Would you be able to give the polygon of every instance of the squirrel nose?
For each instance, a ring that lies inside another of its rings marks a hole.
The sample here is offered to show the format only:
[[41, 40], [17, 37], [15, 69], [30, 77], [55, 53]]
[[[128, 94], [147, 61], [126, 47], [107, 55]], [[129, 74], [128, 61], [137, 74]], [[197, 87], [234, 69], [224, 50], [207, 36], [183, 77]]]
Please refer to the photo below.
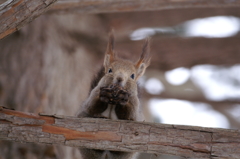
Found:
[[120, 77], [118, 77], [117, 80], [118, 83], [120, 83], [124, 80]]

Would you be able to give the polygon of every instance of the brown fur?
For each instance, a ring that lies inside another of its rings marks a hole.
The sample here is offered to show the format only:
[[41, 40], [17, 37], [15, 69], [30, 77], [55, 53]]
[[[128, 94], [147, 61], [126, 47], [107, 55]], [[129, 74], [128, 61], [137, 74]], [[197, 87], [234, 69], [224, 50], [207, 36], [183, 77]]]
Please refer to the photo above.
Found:
[[[150, 63], [149, 52], [149, 42], [148, 38], [144, 44], [142, 53], [139, 60], [135, 63], [130, 61], [118, 58], [115, 54], [114, 47], [114, 37], [112, 31], [109, 37], [109, 41], [105, 55], [104, 64], [104, 68], [102, 68], [98, 74], [97, 78], [93, 81], [90, 94], [88, 98], [83, 105], [83, 111], [79, 112], [77, 116], [80, 117], [89, 117], [100, 118], [102, 117], [112, 119], [131, 120], [135, 121], [139, 121], [143, 120], [138, 96], [138, 87], [137, 80], [144, 74], [145, 70]], [[83, 159], [91, 159], [89, 158], [98, 159], [130, 159], [137, 155], [135, 154], [137, 153], [118, 152], [103, 150], [96, 150], [81, 148], [80, 151]], [[110, 104], [110, 98], [112, 101], [111, 86], [113, 85], [117, 85], [121, 92], [118, 98], [114, 104]], [[123, 100], [118, 100], [122, 98]]]

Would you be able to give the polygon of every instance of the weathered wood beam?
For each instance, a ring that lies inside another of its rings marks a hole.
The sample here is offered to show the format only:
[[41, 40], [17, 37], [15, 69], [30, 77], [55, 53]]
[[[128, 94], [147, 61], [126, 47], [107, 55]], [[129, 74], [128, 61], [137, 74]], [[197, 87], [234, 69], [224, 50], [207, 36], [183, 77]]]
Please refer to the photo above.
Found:
[[[230, 65], [239, 64], [240, 54], [240, 37], [220, 38], [181, 38], [177, 37], [175, 38], [160, 38], [152, 39], [151, 44], [151, 52], [152, 58], [150, 68], [165, 71], [173, 69], [179, 67], [185, 67], [189, 68], [195, 65], [205, 64], [220, 65], [224, 65], [228, 66]], [[116, 42], [116, 49], [124, 53], [124, 56], [131, 55], [134, 53], [134, 55], [140, 54], [142, 41], [134, 41], [126, 40], [121, 42]]]
[[[214, 16], [231, 16], [240, 17], [239, 7], [221, 8], [211, 7], [213, 8], [192, 8], [184, 9], [180, 8], [178, 9], [174, 9], [154, 11], [130, 12], [103, 13], [98, 15], [100, 16], [102, 21], [102, 24], [109, 30], [114, 27], [115, 32], [115, 36], [118, 36], [118, 39], [126, 37], [128, 37], [131, 31], [136, 30], [136, 29], [149, 27], [156, 28], [161, 27], [176, 26], [186, 21], [198, 18], [204, 18]], [[174, 35], [165, 34], [161, 34], [166, 37], [168, 36], [172, 37]]]
[[186, 97], [178, 95], [173, 95], [165, 93], [164, 92], [158, 95], [151, 94], [146, 92], [147, 91], [143, 91], [144, 100], [145, 99], [147, 100], [155, 98], [158, 99], [175, 99], [188, 101], [192, 102], [201, 103], [206, 103], [210, 105], [214, 105], [216, 106], [218, 105], [219, 107], [228, 105], [229, 106], [236, 105], [240, 104], [240, 101], [231, 101], [227, 100], [219, 101], [215, 101], [207, 100], [206, 98], [200, 97]]
[[[216, 8], [223, 7], [233, 7], [235, 8], [240, 7], [240, 1], [224, 0], [217, 0], [219, 1], [211, 0], [199, 0], [195, 1], [189, 0], [172, 0], [168, 1], [162, 0], [116, 0], [81, 0], [77, 1], [65, 0], [60, 0], [52, 6], [51, 11], [56, 12], [56, 11], [65, 12], [91, 13], [106, 13], [119, 12], [142, 11], [149, 11], [169, 9], [188, 8], [207, 8], [212, 7]], [[58, 0], [8, 0], [4, 3], [0, 5], [0, 39], [6, 36], [19, 29], [49, 9], [49, 7]]]
[[240, 130], [233, 130], [214, 128], [208, 128], [192, 126], [188, 126], [172, 125], [140, 122], [112, 120], [100, 119], [57, 116], [35, 115], [7, 109], [0, 107], [0, 140], [8, 140], [16, 142], [30, 142], [48, 144], [57, 144], [75, 147], [82, 147], [98, 149], [105, 149], [117, 151], [126, 151], [130, 152], [134, 151], [151, 153], [175, 155], [178, 156], [196, 158], [239, 158], [240, 154]]
[[211, 0], [194, 0], [196, 1], [188, 0], [167, 0], [169, 1], [163, 0], [107, 0], [109, 1], [103, 0], [80, 0], [76, 1], [62, 0], [58, 0], [58, 2], [53, 6], [52, 11], [74, 12], [83, 13], [100, 13], [119, 12], [140, 11], [147, 11], [160, 10], [167, 9], [188, 8], [197, 8], [218, 7], [240, 7], [240, 2], [238, 1], [226, 0], [217, 0], [219, 1]]
[[49, 7], [51, 5], [58, 0], [9, 0], [4, 3], [0, 5], [0, 39], [18, 30], [46, 11]]

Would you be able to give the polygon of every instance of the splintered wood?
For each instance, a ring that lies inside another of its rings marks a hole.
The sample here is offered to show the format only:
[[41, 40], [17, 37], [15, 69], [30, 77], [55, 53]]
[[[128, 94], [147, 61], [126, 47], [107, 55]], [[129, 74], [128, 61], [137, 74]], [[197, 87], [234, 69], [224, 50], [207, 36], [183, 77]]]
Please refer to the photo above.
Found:
[[240, 158], [240, 130], [233, 130], [214, 128], [208, 128], [189, 126], [172, 125], [151, 123], [115, 120], [84, 118], [69, 117], [53, 115], [37, 115], [15, 111], [0, 107], [0, 140], [10, 140], [14, 142], [29, 142], [51, 144], [59, 144], [74, 147], [83, 147], [97, 149], [104, 149], [118, 151], [139, 152], [174, 155], [178, 156], [194, 158]]

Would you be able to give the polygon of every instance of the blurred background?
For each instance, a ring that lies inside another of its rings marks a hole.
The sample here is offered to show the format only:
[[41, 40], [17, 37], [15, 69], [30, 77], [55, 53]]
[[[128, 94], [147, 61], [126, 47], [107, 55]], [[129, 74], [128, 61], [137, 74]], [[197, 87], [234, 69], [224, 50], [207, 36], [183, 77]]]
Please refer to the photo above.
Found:
[[[18, 31], [0, 40], [0, 105], [24, 112], [69, 115], [74, 116], [81, 107], [81, 104], [88, 95], [91, 81], [102, 65], [110, 29], [114, 28], [116, 41], [115, 46], [121, 57], [134, 61], [140, 55], [143, 39], [151, 36], [151, 48], [152, 62], [143, 78], [140, 79], [142, 109], [147, 122], [188, 125], [234, 129], [240, 129], [240, 15], [239, 8], [191, 8], [189, 9], [174, 9], [157, 11], [111, 13], [91, 14], [48, 12], [38, 18]], [[14, 143], [6, 141], [0, 141], [0, 159], [77, 159], [80, 155], [76, 148], [47, 145]], [[155, 159], [181, 159], [181, 157], [163, 155], [141, 154], [140, 159], [150, 158]]]

